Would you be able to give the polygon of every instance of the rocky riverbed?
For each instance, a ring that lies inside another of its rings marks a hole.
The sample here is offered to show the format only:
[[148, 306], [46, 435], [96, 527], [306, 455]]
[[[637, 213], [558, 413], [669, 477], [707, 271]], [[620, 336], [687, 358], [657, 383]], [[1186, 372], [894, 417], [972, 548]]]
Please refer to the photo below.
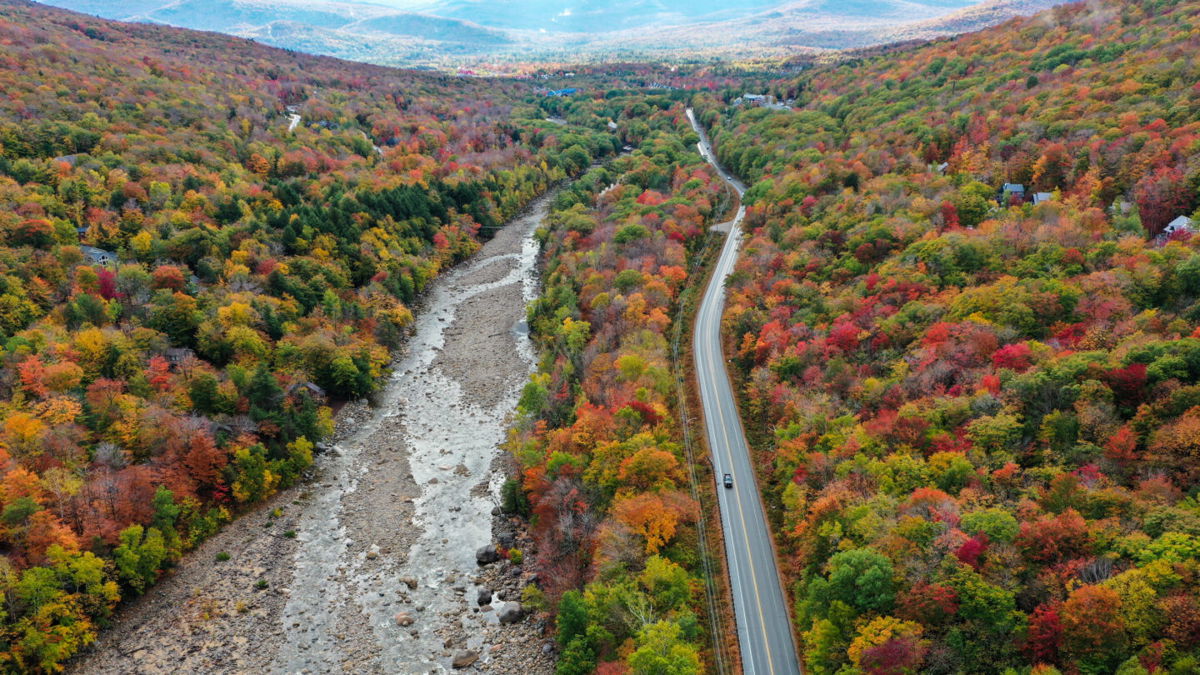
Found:
[[537, 293], [535, 228], [546, 215], [550, 197], [544, 197], [497, 234], [473, 259], [433, 283], [417, 316], [416, 331], [396, 361], [393, 374], [377, 405], [348, 404], [338, 416], [338, 434], [329, 452], [318, 457], [313, 478], [249, 512], [195, 550], [145, 596], [124, 606], [93, 647], [71, 664], [77, 673], [157, 672], [436, 673], [457, 670], [534, 675], [553, 672], [553, 643], [519, 605], [521, 589], [530, 582], [530, 572], [502, 557], [485, 565], [493, 548], [530, 550], [519, 529], [495, 510], [507, 460], [498, 446], [535, 358], [524, 321], [526, 305]]

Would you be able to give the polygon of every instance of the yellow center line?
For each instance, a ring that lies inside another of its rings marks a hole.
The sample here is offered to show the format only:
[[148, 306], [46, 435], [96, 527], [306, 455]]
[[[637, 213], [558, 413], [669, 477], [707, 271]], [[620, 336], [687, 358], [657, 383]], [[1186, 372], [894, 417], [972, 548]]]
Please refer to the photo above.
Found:
[[[754, 588], [756, 609], [758, 614], [761, 636], [768, 662], [769, 673], [774, 673], [773, 661], [769, 643], [759, 584], [753, 562], [753, 556], [749, 541], [741, 490], [741, 482], [735, 477], [735, 497], [738, 508], [738, 514], [741, 524], [746, 556], [750, 561], [751, 582]], [[717, 279], [724, 279], [729, 254], [735, 250], [736, 242], [735, 238], [737, 219], [731, 222], [731, 228], [723, 251], [718, 262], [718, 276], [714, 278], [713, 284], [718, 285]], [[733, 450], [723, 412], [723, 408], [718, 404], [716, 408], [716, 416], [719, 420], [730, 473], [735, 473], [732, 458]], [[707, 345], [707, 353], [710, 365], [718, 362], [713, 357], [718, 357], [723, 369], [723, 349], [719, 340], [719, 329], [720, 325], [718, 320], [717, 329], [717, 340], [710, 338]], [[714, 366], [712, 374], [713, 382], [721, 376]], [[715, 312], [715, 301], [709, 308]], [[723, 289], [713, 289], [723, 294]]]

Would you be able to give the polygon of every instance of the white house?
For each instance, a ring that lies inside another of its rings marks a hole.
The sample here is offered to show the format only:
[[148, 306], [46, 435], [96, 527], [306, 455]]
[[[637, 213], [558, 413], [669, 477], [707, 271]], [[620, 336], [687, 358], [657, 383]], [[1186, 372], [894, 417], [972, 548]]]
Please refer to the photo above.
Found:
[[1164, 235], [1169, 236], [1177, 232], [1193, 232], [1193, 222], [1191, 218], [1186, 216], [1181, 215], [1169, 223], [1163, 230]]

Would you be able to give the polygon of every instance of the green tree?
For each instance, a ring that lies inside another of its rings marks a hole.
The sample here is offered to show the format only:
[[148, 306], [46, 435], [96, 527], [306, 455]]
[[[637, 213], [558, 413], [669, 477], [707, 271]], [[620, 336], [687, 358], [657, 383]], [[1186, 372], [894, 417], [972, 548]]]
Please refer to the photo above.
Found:
[[1019, 532], [1020, 528], [1018, 521], [1008, 512], [999, 508], [989, 508], [968, 513], [962, 516], [960, 524], [961, 529], [971, 535], [985, 534], [990, 541], [1012, 542]]
[[596, 669], [596, 659], [593, 651], [586, 638], [579, 636], [569, 641], [561, 653], [556, 666], [556, 675], [588, 675]]
[[678, 624], [670, 621], [661, 621], [643, 627], [636, 639], [637, 649], [629, 656], [628, 664], [635, 675], [690, 675], [701, 672], [701, 663], [697, 648], [683, 640], [682, 629]]
[[141, 593], [156, 580], [160, 569], [167, 556], [167, 547], [161, 532], [156, 528], [145, 529], [139, 525], [131, 525], [119, 534], [121, 544], [113, 552], [114, 561], [120, 578], [137, 593]]
[[557, 638], [560, 645], [565, 646], [576, 638], [585, 634], [588, 624], [588, 608], [582, 594], [577, 590], [572, 589], [565, 592], [560, 600], [557, 619]]
[[861, 548], [837, 553], [829, 561], [828, 585], [830, 596], [843, 602], [861, 612], [875, 611], [885, 613], [891, 610], [894, 603], [896, 585], [893, 564], [888, 557], [870, 548]]

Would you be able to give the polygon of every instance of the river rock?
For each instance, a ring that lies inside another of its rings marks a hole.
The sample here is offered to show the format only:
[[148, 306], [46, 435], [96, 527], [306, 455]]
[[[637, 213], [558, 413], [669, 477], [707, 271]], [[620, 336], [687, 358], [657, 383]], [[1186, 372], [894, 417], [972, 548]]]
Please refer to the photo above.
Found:
[[487, 565], [496, 562], [500, 557], [494, 546], [490, 544], [477, 549], [476, 557], [478, 565]]
[[412, 615], [406, 612], [402, 612], [395, 615], [395, 620], [398, 625], [404, 627], [412, 625], [415, 621]]
[[487, 588], [479, 588], [477, 596], [477, 601], [478, 605], [482, 606], [490, 604], [492, 599], [492, 591]]
[[461, 669], [466, 668], [472, 665], [478, 660], [479, 656], [476, 652], [470, 651], [463, 651], [456, 654], [452, 662], [452, 667], [455, 669]]
[[500, 546], [506, 549], [514, 547], [514, 537], [512, 533], [506, 532], [502, 532], [498, 535], [497, 539]]
[[498, 617], [501, 624], [511, 624], [519, 622], [524, 617], [522, 605], [518, 602], [508, 602], [499, 610]]
[[409, 577], [403, 577], [399, 579], [403, 583], [407, 585], [410, 590], [415, 590], [418, 584], [417, 578]]

